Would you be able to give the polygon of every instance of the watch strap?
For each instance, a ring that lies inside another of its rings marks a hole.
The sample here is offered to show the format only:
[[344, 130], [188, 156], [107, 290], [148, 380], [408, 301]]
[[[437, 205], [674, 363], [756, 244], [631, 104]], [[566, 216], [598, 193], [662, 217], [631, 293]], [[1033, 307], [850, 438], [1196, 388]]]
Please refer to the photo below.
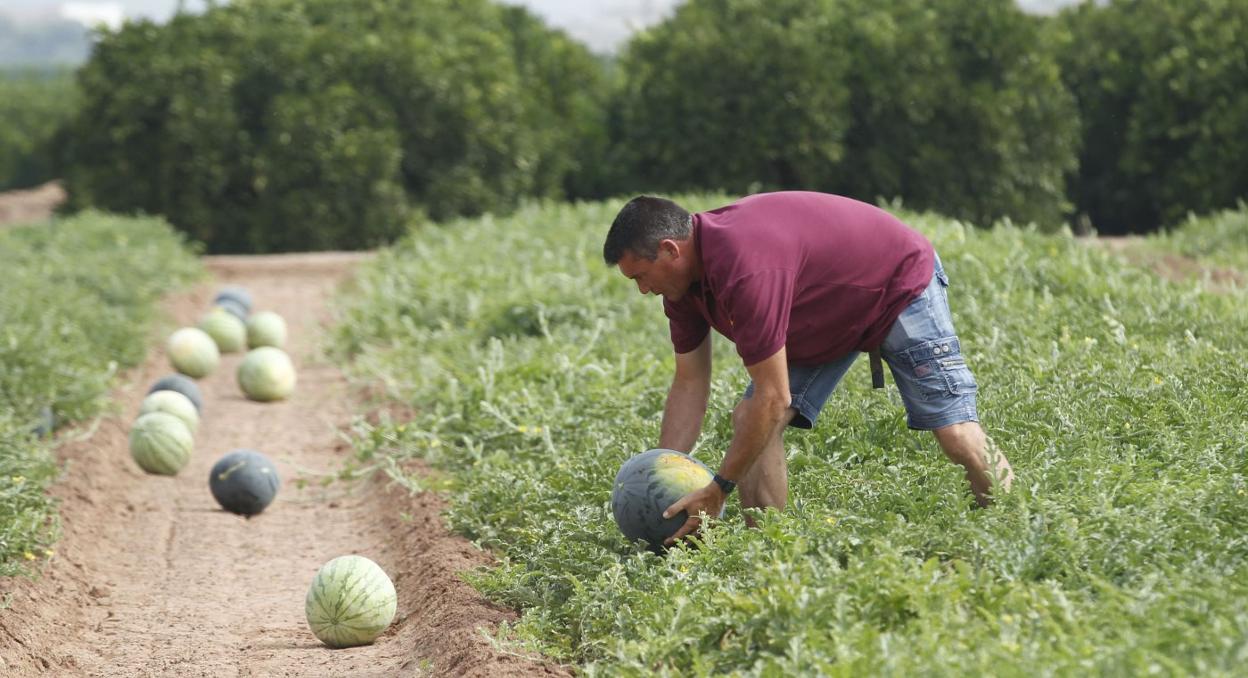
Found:
[[713, 481], [718, 485], [725, 496], [730, 495], [736, 486], [735, 482], [726, 479], [716, 473], [713, 477]]

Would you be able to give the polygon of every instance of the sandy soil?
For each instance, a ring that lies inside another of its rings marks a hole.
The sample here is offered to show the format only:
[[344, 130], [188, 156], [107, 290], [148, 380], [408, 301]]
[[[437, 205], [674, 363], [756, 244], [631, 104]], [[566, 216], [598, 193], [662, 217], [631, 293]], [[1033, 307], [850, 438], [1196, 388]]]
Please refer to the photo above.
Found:
[[[296, 487], [297, 475], [334, 473], [352, 451], [340, 434], [358, 410], [344, 376], [320, 355], [329, 294], [365, 254], [326, 253], [259, 257], [207, 257], [212, 280], [166, 301], [171, 320], [152, 337], [153, 349], [146, 364], [124, 375], [113, 396], [121, 411], [88, 426], [59, 433], [66, 471], [52, 492], [60, 499], [65, 535], [38, 579], [0, 581], [11, 606], [0, 611], [0, 676], [469, 676], [570, 675], [564, 668], [497, 649], [486, 634], [515, 613], [487, 603], [460, 578], [459, 572], [488, 563], [489, 557], [445, 529], [437, 496], [413, 496], [380, 478], [349, 488], [341, 485]], [[264, 405], [243, 399], [233, 377], [242, 354], [225, 355], [217, 372], [199, 381], [206, 401], [192, 462], [173, 478], [144, 475], [128, 456], [128, 428], [150, 383], [169, 372], [162, 340], [175, 325], [195, 323], [223, 284], [242, 284], [251, 290], [258, 309], [278, 310], [290, 324], [290, 352], [299, 372], [298, 390], [289, 401]], [[390, 574], [399, 592], [398, 615], [388, 631], [373, 646], [328, 650], [307, 629], [303, 609], [306, 590], [320, 564], [349, 552], [371, 557]], [[207, 487], [208, 470], [222, 454], [239, 447], [257, 448], [274, 460], [284, 481], [276, 502], [250, 521], [219, 510]]]

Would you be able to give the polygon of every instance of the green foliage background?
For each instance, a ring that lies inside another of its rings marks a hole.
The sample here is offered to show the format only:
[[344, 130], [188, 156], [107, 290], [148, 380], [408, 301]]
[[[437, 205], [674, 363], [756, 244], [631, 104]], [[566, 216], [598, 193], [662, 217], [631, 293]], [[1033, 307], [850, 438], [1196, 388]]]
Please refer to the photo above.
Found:
[[107, 395], [118, 370], [138, 364], [146, 354], [158, 299], [167, 291], [190, 282], [200, 271], [199, 265], [182, 237], [160, 219], [129, 219], [89, 212], [51, 223], [0, 229], [0, 270], [5, 271], [0, 288], [0, 452], [0, 577], [22, 572], [31, 558], [42, 558], [57, 535], [55, 509], [44, 488], [58, 473], [49, 444], [33, 432], [49, 408], [57, 425], [93, 417], [108, 406]]
[[1065, 209], [1063, 176], [1075, 168], [1078, 121], [1073, 100], [1061, 82], [1054, 54], [1042, 37], [1040, 20], [1023, 13], [1012, 0], [952, 0], [936, 3], [913, 0], [784, 0], [693, 0], [680, 6], [673, 18], [635, 38], [621, 64], [623, 84], [617, 97], [619, 152], [641, 188], [663, 191], [715, 188], [736, 192], [783, 188], [831, 191], [865, 200], [904, 198], [907, 204], [985, 223], [1004, 216], [1057, 227]]
[[1201, 214], [1232, 207], [1248, 193], [1248, 40], [1248, 4], [1239, 0], [1114, 0], [1103, 5], [1087, 2], [1063, 13], [1051, 34], [1061, 56], [1062, 77], [1077, 100], [1083, 127], [1079, 172], [1070, 181], [1069, 194], [1078, 211], [1089, 215], [1093, 224], [1104, 233], [1149, 232], [1184, 221], [1189, 211]]
[[[895, 388], [871, 391], [866, 366], [852, 369], [814, 430], [787, 438], [792, 506], [748, 531], [735, 504], [699, 547], [658, 558], [622, 539], [608, 511], [611, 480], [624, 459], [655, 444], [672, 365], [662, 308], [600, 262], [601, 241], [618, 203], [528, 206], [511, 217], [461, 221], [411, 234], [367, 268], [341, 302], [337, 350], [360, 380], [382, 385], [411, 420], [359, 427], [356, 465], [382, 468], [417, 488], [423, 481], [402, 471], [404, 459], [424, 457], [444, 473], [453, 503], [448, 515], [453, 527], [499, 555], [501, 563], [474, 579], [488, 596], [524, 610], [511, 635], [560, 658], [585, 664], [586, 675], [1144, 675], [1236, 675], [1248, 650], [1248, 460], [1244, 371], [1235, 367], [1247, 348], [1248, 320], [1242, 293], [1212, 294], [1196, 283], [1171, 284], [1070, 237], [1000, 224], [988, 230], [929, 214], [900, 213], [935, 242], [952, 280], [951, 302], [968, 361], [977, 376], [984, 424], [1018, 470], [1017, 488], [990, 510], [974, 510], [961, 473], [942, 457], [930, 435], [908, 431]], [[696, 455], [714, 468], [730, 440], [730, 412], [747, 380], [730, 347], [719, 344], [709, 417]], [[728, 196], [686, 196], [688, 208], [713, 208]]]
[[601, 70], [587, 50], [522, 11], [481, 0], [410, 3], [399, 0], [372, 0], [347, 7], [334, 0], [237, 1], [197, 15], [177, 15], [166, 25], [138, 21], [103, 36], [79, 77], [84, 105], [67, 130], [65, 178], [74, 204], [162, 214], [212, 251], [266, 251], [371, 247], [395, 237], [415, 209], [436, 218], [509, 209], [522, 196], [558, 196], [579, 167], [585, 116], [600, 115], [592, 100], [600, 89]]
[[77, 91], [70, 70], [28, 69], [0, 70], [0, 191], [28, 188], [56, 178], [54, 141], [58, 128], [74, 114], [78, 107]]

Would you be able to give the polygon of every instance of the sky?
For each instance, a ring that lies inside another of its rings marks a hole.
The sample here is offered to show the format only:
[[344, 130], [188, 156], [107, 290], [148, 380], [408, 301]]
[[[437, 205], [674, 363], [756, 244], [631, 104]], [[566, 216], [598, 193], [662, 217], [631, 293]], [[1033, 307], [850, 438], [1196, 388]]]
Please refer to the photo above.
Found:
[[[596, 51], [612, 52], [625, 42], [633, 31], [658, 22], [666, 17], [679, 0], [508, 0], [509, 4], [521, 4], [546, 19], [549, 24], [565, 29], [569, 34], [587, 44]], [[123, 17], [130, 18], [142, 17], [163, 20], [173, 12], [181, 1], [186, 9], [194, 11], [203, 7], [203, 0], [0, 0], [0, 12], [26, 19], [55, 16], [64, 8], [76, 12], [75, 16], [85, 16], [111, 23]], [[1052, 11], [1076, 0], [1018, 0], [1025, 9], [1042, 12]]]

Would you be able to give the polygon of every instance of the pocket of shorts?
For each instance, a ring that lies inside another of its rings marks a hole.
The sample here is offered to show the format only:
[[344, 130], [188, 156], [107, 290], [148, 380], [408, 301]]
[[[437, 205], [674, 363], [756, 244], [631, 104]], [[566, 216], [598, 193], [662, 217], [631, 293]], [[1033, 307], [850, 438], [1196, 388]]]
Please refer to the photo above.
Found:
[[936, 360], [939, 366], [938, 370], [950, 395], [965, 395], [977, 393], [977, 384], [964, 359], [960, 354], [955, 356]]

